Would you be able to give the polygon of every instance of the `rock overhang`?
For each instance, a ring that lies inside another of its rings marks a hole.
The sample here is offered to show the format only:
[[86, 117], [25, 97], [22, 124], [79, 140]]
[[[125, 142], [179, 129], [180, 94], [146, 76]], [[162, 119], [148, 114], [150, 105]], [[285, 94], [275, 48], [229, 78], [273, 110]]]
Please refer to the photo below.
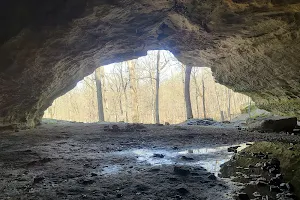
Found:
[[300, 1], [295, 0], [277, 1], [273, 0], [255, 1], [219, 0], [203, 1], [197, 0], [171, 1], [121, 0], [109, 1], [105, 0], [47, 1], [32, 0], [27, 2], [16, 0], [16, 1], [2, 1], [1, 9], [4, 20], [0, 35], [0, 125], [5, 126], [20, 126], [31, 127], [39, 123], [45, 109], [50, 106], [53, 100], [73, 88], [80, 79], [94, 71], [98, 66], [131, 59], [144, 55], [148, 50], [159, 49], [169, 50], [182, 62], [187, 65], [211, 67], [216, 81], [237, 91], [251, 96], [258, 106], [279, 114], [300, 116], [300, 77], [300, 38]]

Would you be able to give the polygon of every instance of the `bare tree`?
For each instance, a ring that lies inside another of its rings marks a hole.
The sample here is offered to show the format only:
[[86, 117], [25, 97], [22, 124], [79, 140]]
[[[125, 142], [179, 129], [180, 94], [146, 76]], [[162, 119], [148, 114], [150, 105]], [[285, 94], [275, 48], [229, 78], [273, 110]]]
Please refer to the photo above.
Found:
[[131, 61], [127, 61], [128, 66], [129, 70], [129, 74], [130, 88], [131, 97], [132, 113], [132, 121], [135, 123], [139, 122], [139, 106], [138, 102], [137, 87], [137, 79], [135, 69], [135, 65], [134, 61], [130, 60]]
[[164, 59], [164, 63], [165, 64], [161, 65], [161, 52], [159, 49], [157, 52], [156, 76], [156, 90], [155, 95], [156, 93], [155, 104], [155, 120], [156, 124], [158, 124], [160, 123], [159, 112], [159, 98], [160, 80], [160, 76], [161, 70], [163, 70], [168, 63], [169, 62], [166, 58], [164, 54], [163, 53]]
[[159, 124], [160, 123], [159, 114], [159, 92], [160, 76], [160, 51], [158, 51], [157, 54], [157, 58], [156, 75], [156, 90], [155, 94], [156, 92], [155, 99], [155, 120], [156, 124]]
[[204, 118], [207, 118], [206, 114], [206, 110], [205, 97], [205, 87], [204, 74], [205, 76], [204, 71], [202, 71], [202, 96], [203, 110], [203, 114]]
[[123, 68], [126, 66], [123, 66], [119, 69], [121, 81], [121, 84], [124, 96], [125, 104], [125, 121], [127, 122], [129, 121], [128, 116], [128, 99], [126, 89], [127, 91], [128, 81], [128, 77], [127, 79], [125, 78], [123, 72]]
[[214, 87], [217, 103], [218, 108], [220, 115], [220, 120], [223, 121], [224, 121], [224, 116], [220, 106], [219, 96], [217, 91], [216, 84], [214, 81]]
[[227, 89], [228, 99], [228, 115], [230, 121], [231, 119], [231, 93], [229, 88]]
[[195, 88], [195, 96], [196, 104], [197, 116], [199, 119], [200, 115], [199, 102], [199, 97], [203, 95], [200, 94], [200, 90], [197, 80], [197, 71], [195, 67], [192, 74], [192, 78], [194, 82]]
[[190, 66], [186, 66], [185, 75], [185, 87], [184, 92], [186, 107], [186, 111], [187, 119], [189, 119], [193, 118], [192, 108], [191, 104], [190, 91], [190, 78], [192, 67]]
[[99, 122], [103, 122], [104, 120], [104, 112], [103, 105], [102, 88], [101, 79], [101, 75], [103, 71], [103, 67], [100, 67], [96, 69], [95, 74], [96, 85], [97, 93], [98, 110], [98, 114]]

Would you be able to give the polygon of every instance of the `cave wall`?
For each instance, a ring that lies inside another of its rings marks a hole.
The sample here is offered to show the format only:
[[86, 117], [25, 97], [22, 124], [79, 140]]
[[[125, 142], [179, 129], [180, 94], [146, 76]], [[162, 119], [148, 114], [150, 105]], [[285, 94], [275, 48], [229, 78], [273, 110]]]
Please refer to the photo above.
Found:
[[179, 60], [188, 65], [211, 67], [217, 81], [237, 91], [251, 96], [260, 107], [280, 114], [300, 116], [300, 104], [299, 51], [300, 1], [296, 0], [256, 0], [155, 0], [151, 1], [143, 0], [55, 0], [51, 1], [31, 0], [5, 0], [0, 2], [0, 10], [2, 22], [0, 36], [0, 126], [32, 127], [39, 123], [45, 109], [50, 106], [53, 100], [73, 88], [79, 80], [91, 73], [99, 66], [135, 58], [146, 54], [147, 50], [161, 49], [170, 50]]

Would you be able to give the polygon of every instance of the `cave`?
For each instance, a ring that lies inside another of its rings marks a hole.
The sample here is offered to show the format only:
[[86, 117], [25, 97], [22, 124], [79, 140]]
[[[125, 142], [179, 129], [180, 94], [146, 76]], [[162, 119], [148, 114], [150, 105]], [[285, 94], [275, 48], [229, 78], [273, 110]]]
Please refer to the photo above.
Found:
[[[292, 199], [300, 198], [299, 187], [292, 192], [290, 184], [299, 186], [299, 166], [300, 136], [288, 131], [275, 134], [237, 129], [188, 128], [179, 126], [153, 126], [149, 131], [152, 136], [140, 129], [138, 124], [130, 125], [130, 130], [136, 130], [135, 134], [127, 133], [116, 135], [120, 127], [100, 127], [98, 123], [90, 124], [74, 123], [60, 124], [46, 124], [39, 126], [45, 110], [50, 107], [54, 100], [70, 91], [81, 80], [94, 72], [97, 67], [138, 58], [147, 54], [148, 50], [168, 50], [181, 62], [187, 66], [211, 68], [214, 77], [217, 82], [235, 91], [251, 97], [257, 107], [281, 116], [300, 117], [300, 0], [295, 0], [132, 0], [2, 0], [0, 4], [1, 21], [0, 40], [0, 165], [1, 169], [0, 190], [0, 198], [12, 199], [41, 199], [168, 199], [231, 199], [227, 194], [235, 194], [241, 199], [255, 198], [253, 190], [240, 192], [226, 184], [218, 175], [220, 164], [224, 164], [232, 171], [227, 161], [231, 158], [236, 169], [250, 170], [263, 170], [270, 174], [263, 180], [255, 179], [256, 183], [270, 185], [271, 197], [277, 197], [280, 190], [285, 198]], [[221, 156], [204, 163], [194, 162], [206, 155], [216, 153]], [[249, 160], [244, 160], [249, 155], [254, 161], [254, 166]], [[262, 160], [261, 166], [257, 167], [257, 159]], [[248, 147], [239, 154], [239, 148]], [[219, 163], [211, 168], [210, 162]], [[265, 182], [271, 177], [270, 182]]]
[[251, 96], [258, 106], [269, 111], [283, 115], [299, 116], [299, 35], [299, 4], [296, 0], [278, 1], [232, 1], [228, 0], [202, 1], [120, 1], [85, 1], [87, 0], [45, 2], [32, 0], [27, 2], [21, 1], [3, 1], [1, 5], [2, 21], [0, 58], [1, 68], [0, 75], [1, 79], [0, 126], [32, 127], [36, 126], [43, 115], [43, 111], [49, 107], [54, 99], [63, 94], [75, 86], [77, 82], [90, 73], [98, 66], [131, 59], [144, 55], [148, 50], [163, 49], [171, 51], [179, 60], [187, 65], [200, 66], [206, 66], [211, 68], [217, 81], [239, 92]]

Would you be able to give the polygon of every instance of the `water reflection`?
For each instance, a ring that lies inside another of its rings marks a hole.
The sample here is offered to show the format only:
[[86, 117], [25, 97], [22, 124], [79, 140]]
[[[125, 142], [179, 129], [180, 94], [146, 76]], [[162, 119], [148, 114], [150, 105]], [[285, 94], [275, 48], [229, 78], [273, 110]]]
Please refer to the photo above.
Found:
[[[196, 167], [204, 167], [208, 171], [215, 174], [217, 177], [220, 170], [220, 166], [226, 162], [229, 161], [233, 154], [232, 152], [228, 152], [227, 149], [231, 146], [221, 146], [217, 147], [199, 148], [195, 148], [187, 149], [182, 151], [178, 150], [174, 150], [162, 149], [158, 150], [148, 149], [135, 149], [119, 152], [114, 153], [124, 156], [134, 156], [139, 164], [149, 164], [154, 166], [161, 165], [168, 165], [177, 164]], [[239, 151], [247, 147], [246, 143], [237, 145], [240, 146], [237, 150]], [[162, 154], [163, 158], [156, 157], [152, 156], [155, 154]]]
[[118, 165], [109, 165], [111, 166], [107, 166], [101, 169], [103, 170], [99, 173], [102, 175], [108, 175], [115, 174], [119, 173], [122, 169], [122, 167]]

